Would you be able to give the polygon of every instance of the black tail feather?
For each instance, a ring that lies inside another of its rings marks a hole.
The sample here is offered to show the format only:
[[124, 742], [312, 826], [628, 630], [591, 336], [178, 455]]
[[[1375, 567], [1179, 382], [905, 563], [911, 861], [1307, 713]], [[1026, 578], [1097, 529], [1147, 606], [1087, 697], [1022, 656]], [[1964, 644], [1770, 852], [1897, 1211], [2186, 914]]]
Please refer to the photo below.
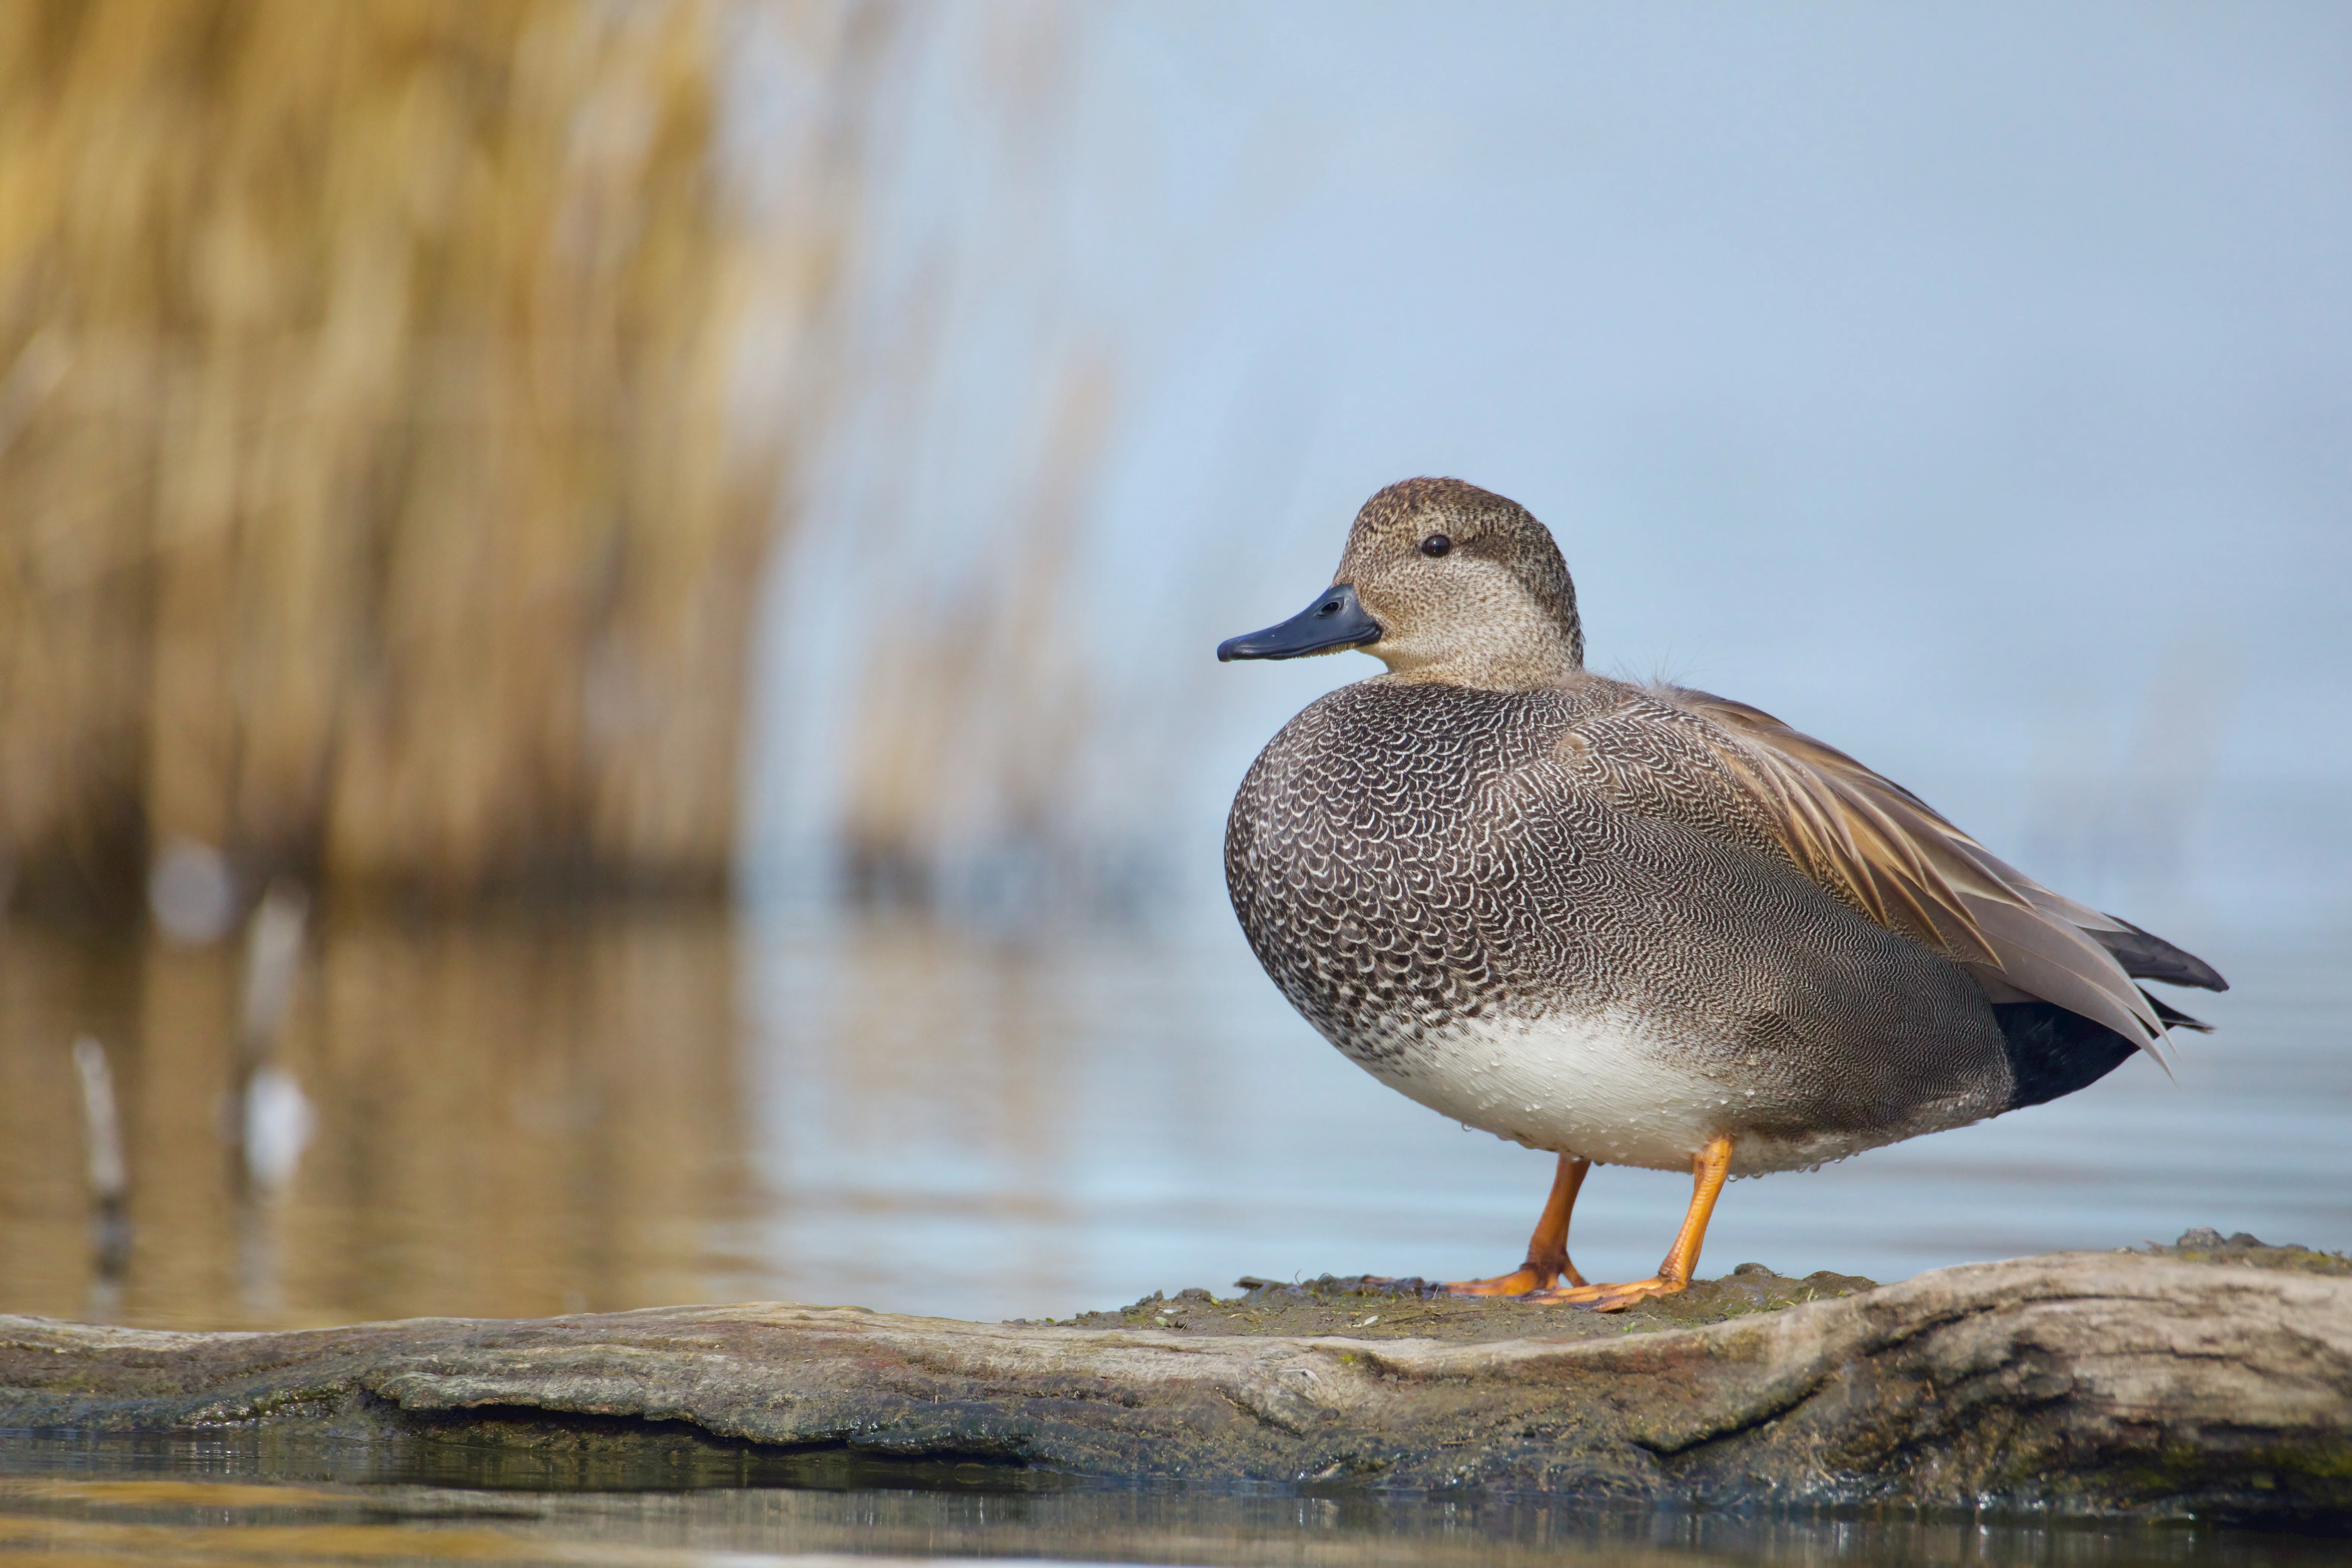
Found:
[[2169, 1028], [2185, 1028], [2202, 1033], [2211, 1033], [2214, 1026], [2178, 1010], [2161, 999], [2141, 988], [2141, 994], [2152, 1005], [2160, 1020]]
[[2221, 992], [2230, 989], [2227, 983], [2209, 963], [2116, 916], [2109, 916], [2126, 928], [2120, 931], [2092, 931], [2087, 933], [2107, 949], [2130, 976]]
[[[2015, 1087], [2008, 1109], [2043, 1103], [2090, 1085], [2139, 1051], [2139, 1045], [2098, 1023], [2045, 1001], [1995, 1004], [1992, 1009], [2000, 1026]], [[2211, 1032], [2211, 1026], [2141, 991], [2167, 1027]]]

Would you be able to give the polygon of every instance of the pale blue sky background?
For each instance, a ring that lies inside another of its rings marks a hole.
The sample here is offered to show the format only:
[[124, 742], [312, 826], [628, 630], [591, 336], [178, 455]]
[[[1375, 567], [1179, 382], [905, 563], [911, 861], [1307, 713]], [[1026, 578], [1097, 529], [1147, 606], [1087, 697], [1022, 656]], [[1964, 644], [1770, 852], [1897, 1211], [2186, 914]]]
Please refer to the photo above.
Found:
[[[861, 332], [876, 363], [924, 310], [940, 343], [919, 395], [872, 409], [814, 482], [812, 547], [784, 559], [752, 794], [760, 858], [822, 831], [841, 677], [887, 619], [845, 638], [826, 617], [961, 593], [1032, 491], [1039, 423], [1063, 366], [1090, 352], [1112, 365], [1117, 393], [1100, 477], [1087, 491], [1079, 579], [1056, 614], [1103, 694], [1074, 822], [1153, 838], [1210, 895], [1223, 802], [1252, 752], [1313, 692], [1375, 668], [1363, 658], [1218, 669], [1214, 641], [1291, 612], [1327, 579], [1354, 507], [1384, 481], [1452, 472], [1517, 497], [1551, 524], [1576, 572], [1597, 667], [1670, 675], [1755, 701], [1864, 757], [2053, 878], [2161, 861], [2142, 899], [2322, 897], [2346, 867], [2341, 834], [2310, 853], [2352, 781], [2352, 14], [2330, 5], [1559, 6], [1166, 5], [941, 10], [884, 152]], [[886, 554], [859, 554], [878, 514], [898, 530]]]

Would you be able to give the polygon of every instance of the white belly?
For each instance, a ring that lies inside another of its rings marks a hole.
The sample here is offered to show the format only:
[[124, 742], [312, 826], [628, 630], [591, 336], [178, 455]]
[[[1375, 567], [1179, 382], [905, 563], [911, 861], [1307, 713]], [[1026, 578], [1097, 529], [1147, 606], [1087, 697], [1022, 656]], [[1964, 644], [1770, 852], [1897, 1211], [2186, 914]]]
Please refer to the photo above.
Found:
[[1712, 1077], [1637, 1019], [1595, 1013], [1536, 1020], [1466, 1020], [1413, 1039], [1391, 1038], [1374, 1060], [1355, 1059], [1381, 1081], [1440, 1113], [1529, 1147], [1584, 1157], [1597, 1163], [1665, 1170], [1689, 1170], [1693, 1156], [1721, 1133], [1735, 1137], [1733, 1173], [1744, 1174], [1811, 1167], [1928, 1128], [1914, 1127], [1879, 1138], [1843, 1131], [1790, 1140], [1742, 1133], [1756, 1116], [1779, 1121], [1758, 1090]]

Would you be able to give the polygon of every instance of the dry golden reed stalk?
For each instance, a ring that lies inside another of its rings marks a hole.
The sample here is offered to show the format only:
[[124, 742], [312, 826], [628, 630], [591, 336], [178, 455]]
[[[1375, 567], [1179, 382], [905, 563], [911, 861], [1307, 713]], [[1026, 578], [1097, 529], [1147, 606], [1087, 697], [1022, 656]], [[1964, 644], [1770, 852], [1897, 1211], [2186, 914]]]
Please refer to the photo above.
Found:
[[829, 296], [856, 183], [843, 132], [885, 22], [850, 0], [780, 0], [765, 14], [820, 85], [801, 147], [761, 151], [800, 165], [783, 213], [747, 220], [719, 163], [722, 78], [736, 7], [721, 0], [23, 0], [0, 7], [0, 865], [35, 899], [122, 898], [158, 846], [183, 837], [223, 847], [248, 884], [289, 868], [339, 891], [404, 889], [454, 901], [501, 888], [719, 888], [730, 860], [751, 593], [777, 526], [791, 417], [740, 418], [745, 335], [804, 362]]

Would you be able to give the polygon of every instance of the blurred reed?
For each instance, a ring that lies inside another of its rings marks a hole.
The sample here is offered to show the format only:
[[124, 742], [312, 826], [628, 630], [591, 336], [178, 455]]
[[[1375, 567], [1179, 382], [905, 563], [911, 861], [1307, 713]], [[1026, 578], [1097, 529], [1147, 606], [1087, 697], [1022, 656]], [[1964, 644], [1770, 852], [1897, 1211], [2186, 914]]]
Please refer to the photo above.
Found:
[[793, 784], [824, 804], [812, 815], [814, 884], [855, 904], [1024, 921], [1054, 910], [1103, 912], [1143, 871], [1129, 816], [1164, 804], [1129, 782], [1106, 791], [1108, 713], [1101, 682], [1107, 646], [1130, 617], [1101, 603], [1099, 481], [1137, 366], [1077, 280], [1066, 237], [1089, 221], [1124, 222], [1095, 178], [1113, 174], [1119, 201], [1132, 200], [1133, 162], [1087, 144], [1076, 110], [1088, 77], [1100, 15], [1060, 0], [1009, 0], [995, 5], [930, 10], [897, 56], [867, 175], [877, 190], [923, 192], [919, 200], [876, 204], [856, 235], [856, 289], [843, 324], [858, 382], [818, 487], [826, 514], [848, 525], [821, 533], [797, 563], [780, 666], [799, 689], [819, 683], [839, 693], [827, 733], [782, 761]]
[[848, 896], [869, 907], [940, 906], [1031, 914], [1041, 901], [1091, 893], [1087, 839], [1073, 820], [1082, 748], [1097, 721], [1083, 607], [1069, 603], [1092, 482], [1104, 454], [1112, 409], [1111, 367], [1099, 354], [1067, 364], [1051, 399], [1035, 465], [997, 520], [978, 565], [933, 588], [933, 609], [873, 647], [848, 727], [841, 849]]
[[[399, 889], [449, 900], [524, 887], [716, 889], [727, 877], [736, 824], [737, 754], [752, 596], [809, 413], [828, 395], [824, 323], [857, 196], [856, 130], [890, 16], [855, 0], [777, 0], [760, 14], [806, 83], [765, 212], [739, 198], [724, 164], [726, 73], [746, 7], [712, 0], [619, 5], [585, 0], [26, 0], [0, 8], [0, 885], [15, 876], [23, 903], [131, 900], [152, 855], [177, 841], [220, 847], [245, 890], [290, 869], [337, 891]], [[745, 388], [765, 374], [782, 390], [746, 416]]]

